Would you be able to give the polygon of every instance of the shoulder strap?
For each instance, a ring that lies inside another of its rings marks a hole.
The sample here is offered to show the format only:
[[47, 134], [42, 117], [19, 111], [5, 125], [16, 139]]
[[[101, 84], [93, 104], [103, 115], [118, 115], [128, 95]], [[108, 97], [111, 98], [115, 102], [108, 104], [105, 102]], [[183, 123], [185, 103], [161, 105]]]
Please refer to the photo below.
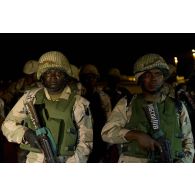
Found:
[[34, 88], [36, 89], [28, 90], [25, 92], [26, 94], [25, 102], [33, 101], [37, 92], [41, 90], [43, 88]]

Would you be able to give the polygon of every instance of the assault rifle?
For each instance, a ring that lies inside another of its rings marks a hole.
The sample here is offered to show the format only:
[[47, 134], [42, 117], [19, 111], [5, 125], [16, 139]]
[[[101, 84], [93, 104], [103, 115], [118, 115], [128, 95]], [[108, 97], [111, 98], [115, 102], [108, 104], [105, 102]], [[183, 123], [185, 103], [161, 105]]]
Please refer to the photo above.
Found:
[[144, 108], [147, 117], [150, 122], [150, 123], [152, 130], [152, 137], [159, 142], [162, 148], [162, 152], [159, 153], [160, 157], [159, 159], [155, 159], [155, 154], [156, 153], [152, 154], [152, 161], [156, 162], [165, 163], [172, 163], [173, 161], [172, 156], [171, 158], [170, 142], [169, 140], [165, 138], [164, 134], [160, 129], [160, 122], [157, 105], [150, 103], [152, 104], [147, 104]]
[[55, 163], [55, 148], [51, 148], [56, 144], [52, 144], [52, 141], [54, 140], [49, 139], [48, 135], [48, 129], [47, 129], [44, 127], [41, 128], [41, 127], [36, 111], [32, 101], [28, 101], [24, 104], [26, 109], [26, 110], [35, 129], [35, 132], [43, 153], [44, 153], [46, 163]]

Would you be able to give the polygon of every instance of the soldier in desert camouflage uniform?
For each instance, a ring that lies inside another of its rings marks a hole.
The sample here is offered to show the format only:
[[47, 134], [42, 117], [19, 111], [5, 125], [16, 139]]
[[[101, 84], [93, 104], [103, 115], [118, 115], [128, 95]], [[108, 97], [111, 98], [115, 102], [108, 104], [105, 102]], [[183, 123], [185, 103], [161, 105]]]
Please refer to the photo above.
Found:
[[23, 71], [23, 77], [22, 77], [15, 81], [10, 84], [7, 88], [2, 95], [2, 97], [5, 101], [5, 113], [7, 114], [15, 104], [18, 100], [24, 93], [27, 90], [38, 87], [41, 87], [41, 83], [37, 81], [36, 74], [38, 67], [38, 61], [36, 60], [29, 60], [24, 64]]
[[103, 142], [101, 136], [101, 130], [111, 112], [111, 104], [109, 96], [100, 89], [98, 89], [98, 83], [100, 76], [100, 74], [96, 66], [92, 64], [85, 64], [85, 65], [81, 67], [79, 74], [80, 81], [82, 85], [82, 96], [86, 98], [90, 103], [90, 109], [92, 114], [93, 122], [93, 149], [88, 161], [89, 162], [102, 162], [106, 153], [107, 147], [107, 143]]
[[70, 65], [66, 57], [61, 52], [55, 51], [51, 51], [42, 55], [39, 60], [39, 65], [37, 73], [37, 78], [41, 80], [44, 88], [39, 88], [27, 91], [15, 105], [6, 118], [2, 126], [3, 134], [7, 137], [8, 141], [13, 142], [26, 146], [30, 143], [29, 152], [26, 162], [44, 162], [44, 154], [40, 152], [35, 152], [32, 149], [39, 146], [37, 139], [33, 130], [29, 127], [31, 122], [26, 112], [24, 104], [28, 99], [32, 100], [39, 116], [40, 123], [47, 127], [50, 131], [57, 147], [57, 154], [61, 162], [87, 162], [88, 157], [92, 149], [92, 139], [93, 135], [92, 128], [92, 120], [89, 108], [89, 102], [76, 93], [76, 87], [67, 85], [66, 81], [70, 75]]
[[121, 144], [121, 154], [118, 162], [152, 162], [150, 156], [151, 152], [158, 151], [158, 153], [163, 152], [159, 142], [151, 137], [151, 127], [143, 107], [149, 103], [155, 103], [158, 107], [160, 119], [160, 129], [166, 137], [171, 143], [171, 151], [173, 162], [192, 162], [194, 154], [194, 146], [190, 120], [186, 108], [183, 103], [180, 103], [180, 109], [177, 109], [175, 98], [162, 93], [162, 89], [164, 82], [168, 75], [169, 68], [163, 58], [157, 54], [147, 54], [138, 59], [134, 67], [134, 73], [138, 83], [142, 88], [143, 94], [135, 95], [130, 102], [127, 98], [122, 98], [118, 103], [112, 113], [102, 130], [102, 137], [105, 142]]

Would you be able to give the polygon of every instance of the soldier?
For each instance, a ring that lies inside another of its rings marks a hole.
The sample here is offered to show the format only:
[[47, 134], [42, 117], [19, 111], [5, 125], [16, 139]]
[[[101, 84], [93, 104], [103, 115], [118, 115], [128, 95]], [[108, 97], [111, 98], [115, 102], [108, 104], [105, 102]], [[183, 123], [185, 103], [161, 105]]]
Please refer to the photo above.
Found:
[[176, 66], [172, 65], [173, 64], [168, 64], [169, 68], [169, 75], [165, 82], [163, 86], [162, 93], [166, 93], [172, 96], [175, 96], [176, 91], [175, 91], [177, 87], [177, 70]]
[[37, 81], [36, 72], [37, 74], [38, 66], [38, 61], [34, 60], [30, 60], [26, 62], [23, 68], [24, 77], [19, 80], [19, 82], [18, 82], [16, 87], [17, 91], [21, 93], [22, 94], [23, 94], [25, 90], [31, 89], [36, 87], [40, 87], [42, 86], [40, 82]]
[[101, 134], [101, 130], [111, 112], [111, 103], [108, 95], [96, 87], [100, 76], [99, 72], [95, 65], [90, 64], [86, 64], [82, 67], [81, 67], [79, 75], [80, 81], [82, 85], [82, 94], [90, 103], [90, 107], [93, 119], [93, 130], [94, 134], [93, 141], [93, 150], [91, 154], [88, 162], [102, 162], [103, 157], [106, 151], [107, 145], [106, 143], [102, 141]]
[[34, 60], [28, 60], [24, 65], [23, 70], [23, 74], [24, 76], [16, 81], [11, 83], [8, 87], [4, 94], [2, 96], [5, 101], [5, 110], [7, 115], [8, 113], [18, 100], [24, 93], [27, 90], [37, 87], [41, 87], [41, 83], [39, 82], [37, 82], [36, 74], [38, 67], [38, 61]]
[[104, 90], [109, 96], [111, 101], [112, 109], [114, 108], [114, 107], [121, 98], [125, 96], [129, 96], [130, 99], [132, 96], [131, 94], [126, 88], [119, 85], [120, 84], [120, 80], [121, 76], [119, 69], [115, 68], [111, 68], [108, 73], [107, 78], [107, 85], [104, 89]]
[[[178, 103], [174, 98], [162, 93], [161, 90], [166, 79], [169, 73], [169, 69], [167, 64], [161, 56], [157, 54], [146, 54], [137, 60], [134, 66], [134, 73], [138, 83], [142, 89], [142, 94], [136, 94], [130, 102], [127, 98], [122, 98], [118, 103], [112, 112], [111, 115], [102, 130], [102, 137], [105, 142], [121, 144], [121, 154], [118, 162], [159, 162], [164, 151], [163, 145], [159, 144], [162, 137], [167, 140], [168, 144], [170, 141], [170, 154], [173, 162], [192, 162], [194, 154], [194, 146], [190, 120], [186, 108], [182, 102]], [[155, 120], [148, 120], [148, 115], [145, 111], [147, 105], [157, 105], [153, 116]], [[156, 110], [158, 111], [158, 115], [156, 114]], [[151, 123], [154, 125], [152, 129]]]
[[29, 117], [26, 113], [26, 110], [24, 105], [28, 100], [33, 101], [41, 124], [49, 129], [57, 149], [57, 156], [58, 162], [87, 162], [87, 160], [92, 148], [92, 139], [93, 135], [92, 128], [92, 120], [89, 108], [89, 102], [82, 97], [76, 94], [75, 90], [76, 86], [69, 86], [66, 81], [70, 75], [70, 65], [68, 60], [61, 52], [55, 51], [51, 51], [42, 55], [39, 60], [39, 65], [37, 73], [37, 78], [41, 80], [44, 88], [37, 88], [26, 92], [15, 105], [6, 118], [2, 126], [3, 134], [7, 137], [8, 141], [17, 143], [24, 147], [29, 143], [30, 147], [25, 147], [30, 151], [25, 162], [45, 162], [44, 154], [40, 152], [35, 152], [34, 147], [39, 148], [39, 141], [34, 131]]
[[188, 111], [189, 116], [191, 120], [192, 130], [193, 135], [195, 138], [195, 95], [194, 97], [195, 92], [195, 88], [194, 84], [195, 78], [195, 74], [193, 73], [192, 73], [189, 78], [187, 82], [178, 84], [176, 88], [176, 92], [177, 98], [181, 100], [185, 105]]
[[[103, 90], [109, 95], [111, 103], [112, 109], [114, 108], [117, 103], [122, 97], [127, 96], [130, 98], [132, 97], [131, 93], [124, 87], [120, 86], [121, 74], [119, 69], [115, 68], [110, 68], [107, 75], [106, 79], [107, 83]], [[119, 154], [118, 150], [118, 146], [115, 144], [114, 144], [110, 146], [108, 152], [107, 151], [107, 156], [105, 157], [105, 161], [110, 162], [118, 162]]]

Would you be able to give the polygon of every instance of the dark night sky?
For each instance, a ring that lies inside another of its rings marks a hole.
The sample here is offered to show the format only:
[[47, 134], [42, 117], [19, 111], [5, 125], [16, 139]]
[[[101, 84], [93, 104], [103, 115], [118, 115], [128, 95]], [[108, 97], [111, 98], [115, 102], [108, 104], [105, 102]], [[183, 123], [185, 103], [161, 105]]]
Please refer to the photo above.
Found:
[[195, 34], [189, 33], [185, 34], [179, 33], [178, 34], [174, 33], [123, 33], [122, 34], [114, 33], [104, 34], [96, 33], [83, 34], [79, 33], [72, 34], [60, 33], [55, 34], [51, 33], [46, 34], [42, 33], [37, 33], [29, 34], [31, 33], [20, 34], [12, 33], [10, 34], [0, 34], [1, 46], [1, 79], [11, 79], [19, 77], [22, 71], [22, 68], [26, 61], [32, 59], [38, 59], [44, 52], [52, 50], [58, 50], [63, 52], [68, 58], [71, 63], [79, 66], [85, 63], [93, 63], [97, 65], [102, 72], [107, 70], [110, 66], [118, 67], [123, 74], [132, 74], [133, 64], [138, 57], [149, 52], [158, 53], [164, 57], [168, 63], [173, 63], [173, 57], [178, 55], [179, 61], [179, 73], [181, 74], [188, 75], [191, 70], [192, 64], [192, 58], [191, 49], [195, 48]]

